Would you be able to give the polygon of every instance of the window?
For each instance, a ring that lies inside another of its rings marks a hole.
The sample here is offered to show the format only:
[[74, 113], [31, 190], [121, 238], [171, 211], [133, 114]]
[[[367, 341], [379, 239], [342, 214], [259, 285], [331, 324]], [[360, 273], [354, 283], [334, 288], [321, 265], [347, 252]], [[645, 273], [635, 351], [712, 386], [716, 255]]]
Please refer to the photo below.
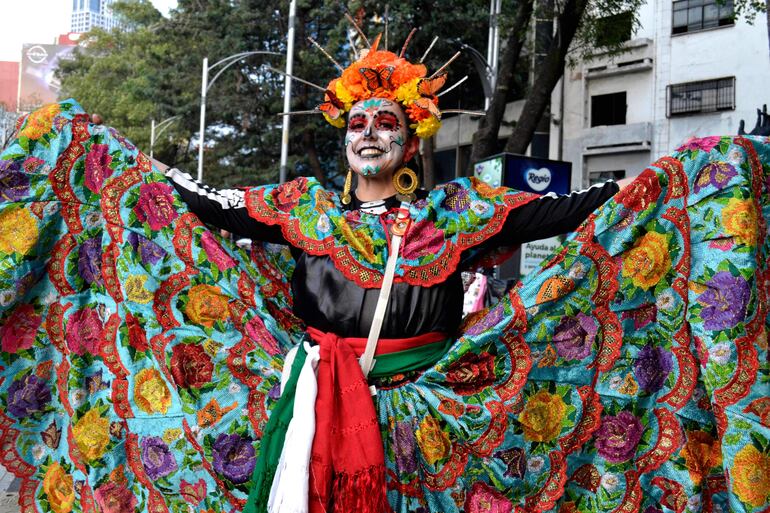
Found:
[[716, 27], [734, 25], [734, 17], [733, 0], [680, 0], [673, 2], [672, 21], [672, 34], [688, 33]]
[[601, 184], [609, 180], [614, 180], [616, 181], [620, 179], [625, 178], [626, 174], [626, 170], [612, 170], [614, 171], [609, 171], [589, 172], [589, 185]]
[[626, 91], [621, 92], [601, 95], [596, 95], [591, 97], [591, 127], [606, 125], [618, 125], [626, 123]]
[[724, 78], [678, 84], [668, 86], [667, 94], [668, 100], [668, 109], [667, 116], [672, 116], [696, 113], [705, 113], [735, 109], [735, 77]]
[[610, 46], [630, 40], [632, 35], [634, 16], [632, 11], [625, 12], [605, 17], [598, 19], [596, 23], [596, 45], [600, 47], [606, 46]]

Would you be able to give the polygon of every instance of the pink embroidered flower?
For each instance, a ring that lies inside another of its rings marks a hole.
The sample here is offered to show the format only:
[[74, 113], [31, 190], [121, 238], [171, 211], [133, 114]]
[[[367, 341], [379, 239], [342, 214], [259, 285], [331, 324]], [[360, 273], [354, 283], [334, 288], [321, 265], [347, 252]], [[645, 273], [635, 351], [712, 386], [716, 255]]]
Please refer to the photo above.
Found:
[[465, 505], [465, 510], [469, 513], [511, 513], [513, 509], [512, 502], [501, 493], [482, 482], [475, 482], [466, 496]]
[[76, 354], [81, 355], [86, 353], [94, 355], [99, 355], [102, 340], [103, 327], [102, 322], [97, 311], [91, 307], [86, 307], [72, 314], [67, 324], [65, 338], [69, 350]]
[[245, 330], [247, 335], [269, 354], [272, 356], [276, 355], [281, 351], [275, 339], [267, 330], [263, 322], [260, 318], [255, 316], [245, 325]]
[[696, 138], [692, 138], [686, 142], [675, 151], [679, 152], [689, 150], [693, 151], [696, 150], [701, 150], [706, 152], [710, 152], [721, 141], [721, 137], [717, 136], [712, 136], [698, 139]]
[[110, 167], [112, 161], [112, 157], [109, 153], [109, 149], [107, 145], [101, 144], [93, 144], [86, 157], [85, 168], [85, 178], [84, 182], [87, 188], [95, 193], [99, 193], [105, 180], [112, 175], [113, 171]]
[[0, 328], [0, 344], [4, 352], [12, 353], [32, 347], [38, 329], [42, 321], [42, 317], [34, 312], [33, 305], [25, 304], [20, 306], [8, 317]]
[[168, 225], [179, 216], [173, 205], [172, 187], [170, 185], [154, 182], [156, 183], [145, 183], [140, 186], [140, 197], [133, 210], [140, 222], [147, 222], [152, 230], [159, 230]]
[[234, 259], [224, 251], [220, 244], [216, 240], [211, 232], [205, 232], [201, 238], [201, 243], [206, 254], [209, 260], [215, 264], [221, 271], [234, 267], [236, 263]]
[[434, 256], [439, 253], [445, 242], [444, 232], [436, 228], [433, 222], [427, 221], [422, 221], [412, 224], [409, 228], [405, 238], [406, 242], [402, 250], [402, 257], [406, 260], [411, 260], [418, 259], [425, 256]]
[[137, 499], [131, 491], [123, 485], [108, 480], [107, 482], [95, 490], [94, 494], [94, 498], [101, 512], [106, 513], [130, 513], [134, 511], [138, 503]]

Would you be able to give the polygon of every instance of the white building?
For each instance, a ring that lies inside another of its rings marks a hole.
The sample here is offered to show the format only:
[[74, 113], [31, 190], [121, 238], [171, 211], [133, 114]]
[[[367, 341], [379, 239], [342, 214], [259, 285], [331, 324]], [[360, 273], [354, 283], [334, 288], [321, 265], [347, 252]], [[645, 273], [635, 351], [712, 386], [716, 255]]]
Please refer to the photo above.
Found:
[[95, 27], [99, 27], [108, 30], [117, 26], [118, 22], [114, 17], [110, 6], [114, 0], [73, 0], [70, 31], [80, 33], [86, 32]]
[[690, 138], [711, 135], [736, 134], [741, 120], [745, 120], [747, 132], [751, 131], [756, 121], [756, 109], [770, 102], [770, 60], [767, 29], [763, 15], [751, 26], [743, 20], [732, 21], [732, 0], [721, 6], [715, 0], [648, 0], [639, 13], [640, 26], [634, 31], [628, 44], [630, 51], [612, 58], [600, 55], [565, 70], [563, 82], [556, 87], [552, 96], [552, 128], [550, 142], [550, 158], [573, 162], [573, 188], [609, 178], [636, 175], [659, 156], [669, 153]]

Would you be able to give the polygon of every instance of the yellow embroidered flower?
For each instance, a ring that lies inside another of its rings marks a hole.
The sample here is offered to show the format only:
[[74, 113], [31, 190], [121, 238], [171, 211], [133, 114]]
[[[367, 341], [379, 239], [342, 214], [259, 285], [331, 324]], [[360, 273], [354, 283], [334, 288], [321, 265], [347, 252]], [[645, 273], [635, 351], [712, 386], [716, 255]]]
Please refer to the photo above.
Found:
[[51, 131], [53, 124], [53, 120], [61, 111], [59, 104], [53, 103], [44, 106], [29, 115], [24, 128], [19, 135], [34, 140], [39, 139]]
[[343, 235], [350, 246], [359, 253], [369, 262], [375, 262], [374, 247], [373, 240], [367, 234], [362, 231], [353, 230], [347, 222], [341, 217], [339, 225]]
[[451, 445], [448, 435], [441, 428], [437, 420], [431, 416], [426, 416], [422, 421], [416, 433], [416, 438], [419, 446], [426, 460], [430, 464], [434, 464], [438, 461], [446, 457], [449, 453]]
[[749, 200], [731, 198], [728, 202], [727, 206], [722, 210], [722, 222], [727, 233], [733, 236], [738, 243], [754, 246], [757, 238], [757, 213], [753, 201]]
[[37, 242], [39, 232], [37, 223], [34, 216], [30, 211], [23, 209], [13, 209], [0, 213], [0, 251], [7, 253], [19, 253], [23, 255], [27, 254]]
[[624, 394], [633, 396], [637, 394], [639, 388], [638, 384], [631, 373], [628, 373], [623, 381], [618, 388], [618, 392]]
[[671, 266], [671, 257], [669, 251], [667, 236], [654, 231], [647, 233], [636, 241], [635, 245], [622, 255], [622, 277], [630, 277], [634, 285], [642, 289], [647, 290], [655, 286], [669, 270]]
[[170, 444], [182, 437], [182, 430], [178, 428], [169, 428], [164, 431], [162, 439], [165, 443]]
[[53, 462], [46, 471], [43, 482], [43, 490], [51, 510], [55, 513], [69, 513], [73, 508], [75, 497], [73, 482], [73, 477], [64, 470], [59, 463]]
[[722, 453], [720, 441], [715, 439], [709, 434], [703, 431], [691, 431], [687, 433], [687, 442], [682, 450], [680, 454], [684, 457], [686, 466], [693, 484], [699, 485], [705, 477], [709, 475], [710, 470], [714, 467], [721, 466], [722, 462]]
[[152, 292], [148, 291], [144, 286], [148, 276], [142, 275], [130, 275], [125, 282], [125, 288], [128, 300], [142, 304], [146, 304], [152, 301], [154, 296]]
[[770, 494], [770, 457], [762, 453], [752, 445], [747, 445], [736, 454], [732, 471], [733, 483], [733, 489], [740, 500], [758, 508], [765, 505]]
[[198, 324], [211, 328], [216, 321], [225, 321], [229, 316], [227, 297], [223, 295], [218, 287], [204, 284], [199, 284], [190, 288], [188, 295], [189, 300], [185, 308], [184, 312], [190, 320]]
[[425, 138], [433, 136], [437, 133], [441, 126], [441, 122], [435, 116], [431, 116], [416, 124], [410, 125], [415, 131], [415, 135], [421, 138]]
[[134, 400], [137, 406], [143, 411], [148, 414], [161, 413], [165, 414], [171, 402], [171, 395], [168, 387], [158, 371], [152, 367], [140, 370], [136, 377], [134, 389]]
[[421, 96], [417, 89], [418, 84], [422, 78], [416, 77], [400, 86], [395, 93], [396, 99], [403, 104], [411, 103], [421, 98]]
[[89, 462], [99, 458], [103, 455], [110, 441], [110, 435], [109, 431], [110, 423], [108, 419], [101, 416], [97, 409], [91, 409], [79, 419], [72, 429], [74, 438], [78, 448], [85, 461]]
[[566, 413], [566, 405], [561, 396], [549, 393], [545, 390], [540, 390], [530, 398], [519, 416], [519, 421], [523, 428], [525, 440], [544, 442], [553, 440], [560, 434], [564, 417]]

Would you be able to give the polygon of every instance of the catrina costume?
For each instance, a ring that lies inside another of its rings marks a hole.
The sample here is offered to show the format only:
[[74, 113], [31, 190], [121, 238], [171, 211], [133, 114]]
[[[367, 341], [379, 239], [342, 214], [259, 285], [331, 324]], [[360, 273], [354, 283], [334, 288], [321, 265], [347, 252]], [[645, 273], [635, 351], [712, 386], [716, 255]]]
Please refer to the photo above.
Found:
[[[767, 511], [770, 494], [770, 365], [767, 337], [769, 140], [763, 138], [713, 137], [692, 141], [647, 168], [632, 185], [603, 203], [616, 187], [609, 184], [570, 198], [536, 197], [462, 178], [406, 202], [389, 199], [378, 205], [348, 204], [309, 178], [232, 193], [209, 190], [174, 170], [166, 177], [136, 148], [112, 129], [93, 125], [75, 101], [63, 101], [28, 115], [0, 159], [0, 430], [2, 464], [23, 480], [20, 496], [22, 512], [184, 512], [276, 511], [451, 512], [632, 512]], [[518, 242], [575, 227], [584, 221], [542, 268], [515, 286], [498, 304], [459, 323], [462, 302], [459, 270]], [[374, 50], [333, 84], [322, 111], [334, 124], [358, 97], [391, 94], [426, 131], [437, 125], [435, 98], [421, 91], [424, 67], [412, 74], [395, 55]], [[219, 217], [262, 241], [247, 251], [219, 238], [202, 223]], [[372, 359], [366, 350], [390, 260], [393, 283]]]

